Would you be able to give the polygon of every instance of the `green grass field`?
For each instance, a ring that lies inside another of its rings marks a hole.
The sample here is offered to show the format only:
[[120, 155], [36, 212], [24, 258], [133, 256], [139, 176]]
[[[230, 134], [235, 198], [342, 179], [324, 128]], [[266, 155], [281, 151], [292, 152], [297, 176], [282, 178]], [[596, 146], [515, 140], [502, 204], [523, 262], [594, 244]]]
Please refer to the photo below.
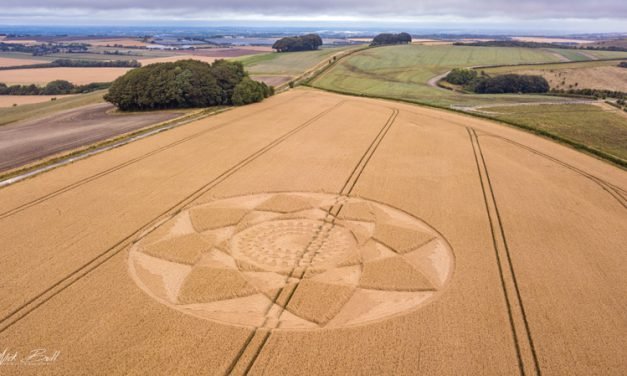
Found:
[[481, 69], [490, 74], [502, 74], [520, 71], [533, 70], [548, 70], [552, 69], [557, 70], [568, 69], [589, 68], [607, 66], [614, 66], [618, 65], [619, 61], [603, 61], [589, 60], [589, 61], [565, 63], [546, 64], [534, 65], [528, 65], [508, 66], [491, 68]]
[[623, 58], [627, 59], [627, 52], [613, 51], [604, 51], [586, 50], [582, 51], [582, 52], [588, 55], [593, 56], [599, 59], [608, 59]]
[[312, 68], [321, 62], [326, 60], [331, 56], [347, 49], [347, 47], [339, 47], [335, 48], [325, 48], [314, 51], [293, 52], [285, 53], [274, 53], [260, 54], [234, 59], [242, 62], [249, 73], [256, 75], [272, 75], [295, 76], [300, 74]]
[[614, 110], [606, 109], [596, 105], [577, 104], [573, 105], [534, 105], [503, 107], [491, 107], [487, 110], [498, 113], [495, 118], [516, 123], [553, 134], [570, 141], [588, 146], [627, 161], [627, 114], [621, 114], [619, 109]]
[[104, 90], [78, 95], [53, 101], [31, 104], [27, 104], [14, 107], [0, 108], [0, 126], [17, 121], [24, 120], [29, 118], [42, 117], [57, 112], [71, 109], [91, 104], [104, 102], [103, 95], [107, 92]]
[[544, 96], [516, 95], [464, 95], [428, 85], [429, 80], [456, 67], [528, 63], [555, 62], [560, 60], [553, 53], [541, 49], [455, 46], [448, 45], [434, 46], [408, 45], [375, 48], [356, 53], [344, 59], [313, 81], [312, 85], [319, 88], [335, 91], [401, 99], [425, 104], [441, 106], [471, 106], [499, 101], [503, 103], [546, 100]]
[[585, 51], [583, 52], [571, 49], [564, 49], [557, 48], [553, 49], [549, 49], [547, 50], [562, 56], [566, 59], [570, 61], [586, 61], [591, 59], [592, 55], [586, 55]]

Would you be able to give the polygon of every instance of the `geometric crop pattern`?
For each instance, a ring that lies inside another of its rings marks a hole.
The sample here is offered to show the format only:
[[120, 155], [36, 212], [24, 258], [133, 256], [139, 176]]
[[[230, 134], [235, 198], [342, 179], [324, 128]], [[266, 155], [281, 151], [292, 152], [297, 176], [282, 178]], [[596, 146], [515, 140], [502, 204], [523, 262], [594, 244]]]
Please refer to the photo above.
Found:
[[362, 325], [412, 311], [437, 295], [452, 276], [454, 265], [454, 256], [446, 241], [426, 223], [406, 213], [388, 206], [363, 199], [326, 194], [294, 192], [286, 193], [246, 195], [200, 204], [182, 211], [165, 223], [153, 229], [131, 247], [129, 255], [129, 271], [139, 287], [163, 304], [187, 314], [231, 325], [280, 329], [317, 329]]

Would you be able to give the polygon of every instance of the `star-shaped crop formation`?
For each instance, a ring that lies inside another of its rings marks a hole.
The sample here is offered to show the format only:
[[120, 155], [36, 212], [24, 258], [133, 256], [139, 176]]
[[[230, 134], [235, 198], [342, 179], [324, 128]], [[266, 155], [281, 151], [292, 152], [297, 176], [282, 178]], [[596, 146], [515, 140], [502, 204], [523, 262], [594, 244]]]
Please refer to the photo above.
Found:
[[234, 325], [288, 329], [331, 328], [363, 324], [413, 310], [438, 293], [451, 277], [453, 266], [453, 254], [445, 240], [427, 224], [406, 213], [382, 204], [358, 198], [312, 193], [278, 193], [240, 196], [197, 205], [183, 211], [147, 235], [132, 247], [129, 258], [131, 274], [140, 287], [164, 304], [195, 316]]

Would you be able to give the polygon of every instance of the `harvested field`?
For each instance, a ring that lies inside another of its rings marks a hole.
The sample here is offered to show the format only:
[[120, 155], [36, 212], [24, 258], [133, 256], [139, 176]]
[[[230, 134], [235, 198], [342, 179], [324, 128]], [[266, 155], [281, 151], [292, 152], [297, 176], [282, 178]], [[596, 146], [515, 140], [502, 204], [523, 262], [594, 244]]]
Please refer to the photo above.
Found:
[[180, 115], [172, 112], [137, 114], [108, 114], [107, 111], [113, 110], [113, 105], [103, 103], [80, 107], [75, 109], [55, 113], [46, 117], [11, 124], [0, 127], [0, 172], [36, 161], [45, 157], [93, 143], [170, 119]]
[[[58, 361], [45, 367], [46, 374], [102, 373], [201, 374], [292, 374], [297, 370], [309, 374], [424, 374], [428, 375], [487, 374], [590, 374], [623, 375], [627, 369], [624, 310], [627, 296], [627, 199], [627, 173], [611, 165], [533, 135], [484, 120], [396, 102], [342, 96], [308, 89], [295, 89], [255, 104], [191, 123], [60, 168], [0, 190], [0, 244], [0, 284], [13, 293], [0, 294], [0, 342], [21, 353], [42, 347], [61, 353]], [[17, 365], [8, 372], [24, 371]]]
[[78, 85], [96, 82], [110, 82], [127, 72], [130, 68], [72, 68], [61, 67], [59, 68], [45, 68], [8, 70], [0, 71], [0, 81], [10, 85], [15, 84], [29, 84], [44, 85], [53, 80], [66, 80]]
[[24, 65], [41, 64], [42, 62], [41, 60], [29, 59], [23, 59], [4, 57], [0, 57], [0, 67], [5, 67], [20, 66]]
[[48, 102], [55, 98], [59, 99], [72, 97], [69, 95], [30, 95], [32, 96], [24, 95], [0, 95], [0, 108], [7, 107], [12, 107], [15, 105], [33, 104], [36, 103]]
[[502, 67], [498, 68], [486, 69], [486, 73], [501, 74], [511, 73], [522, 74], [540, 75], [546, 78], [552, 88], [557, 89], [569, 89], [584, 88], [621, 91], [627, 92], [627, 73], [624, 68], [618, 68], [618, 61], [607, 61], [595, 62], [586, 62], [566, 64], [550, 64], [535, 66]]
[[217, 59], [216, 57], [205, 56], [197, 55], [176, 55], [167, 57], [152, 58], [142, 59], [138, 60], [143, 66], [156, 63], [173, 62], [190, 59], [211, 63]]
[[84, 43], [89, 44], [93, 46], [109, 46], [113, 47], [116, 45], [126, 47], [146, 47], [152, 45], [138, 39], [130, 38], [107, 38], [103, 39], [87, 39], [71, 40], [71, 42], [76, 43]]

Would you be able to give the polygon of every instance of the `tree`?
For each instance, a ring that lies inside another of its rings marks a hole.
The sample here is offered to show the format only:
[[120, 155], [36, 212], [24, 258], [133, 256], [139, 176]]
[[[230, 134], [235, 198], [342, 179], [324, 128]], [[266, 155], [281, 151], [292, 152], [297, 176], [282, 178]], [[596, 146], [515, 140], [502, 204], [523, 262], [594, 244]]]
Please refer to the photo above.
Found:
[[443, 79], [450, 83], [457, 85], [465, 85], [476, 79], [478, 75], [475, 70], [469, 69], [455, 68]]
[[403, 44], [411, 43], [412, 39], [411, 35], [404, 32], [398, 34], [386, 33], [381, 33], [374, 37], [371, 43], [371, 46]]
[[505, 93], [545, 93], [549, 91], [550, 87], [548, 82], [543, 76], [509, 74], [491, 77], [480, 77], [474, 84], [474, 91], [481, 94], [488, 93], [500, 94]]
[[290, 37], [285, 37], [278, 40], [273, 44], [272, 48], [280, 52], [291, 52], [298, 51], [315, 50], [324, 43], [321, 38], [318, 34], [306, 34], [306, 35]]
[[114, 81], [105, 97], [106, 100], [116, 105], [122, 110], [143, 110], [173, 108], [200, 107], [219, 105], [244, 104], [251, 103], [273, 94], [273, 88], [249, 79], [241, 63], [218, 60], [211, 64], [193, 60], [184, 60], [170, 63], [158, 63], [131, 70]]
[[245, 77], [238, 83], [234, 89], [232, 100], [234, 105], [243, 105], [251, 103], [259, 102], [263, 100], [265, 96], [264, 84], [254, 81], [247, 77]]
[[68, 94], [73, 90], [75, 86], [71, 83], [65, 80], [57, 80], [49, 82], [44, 88], [43, 91], [43, 95], [53, 95]]

